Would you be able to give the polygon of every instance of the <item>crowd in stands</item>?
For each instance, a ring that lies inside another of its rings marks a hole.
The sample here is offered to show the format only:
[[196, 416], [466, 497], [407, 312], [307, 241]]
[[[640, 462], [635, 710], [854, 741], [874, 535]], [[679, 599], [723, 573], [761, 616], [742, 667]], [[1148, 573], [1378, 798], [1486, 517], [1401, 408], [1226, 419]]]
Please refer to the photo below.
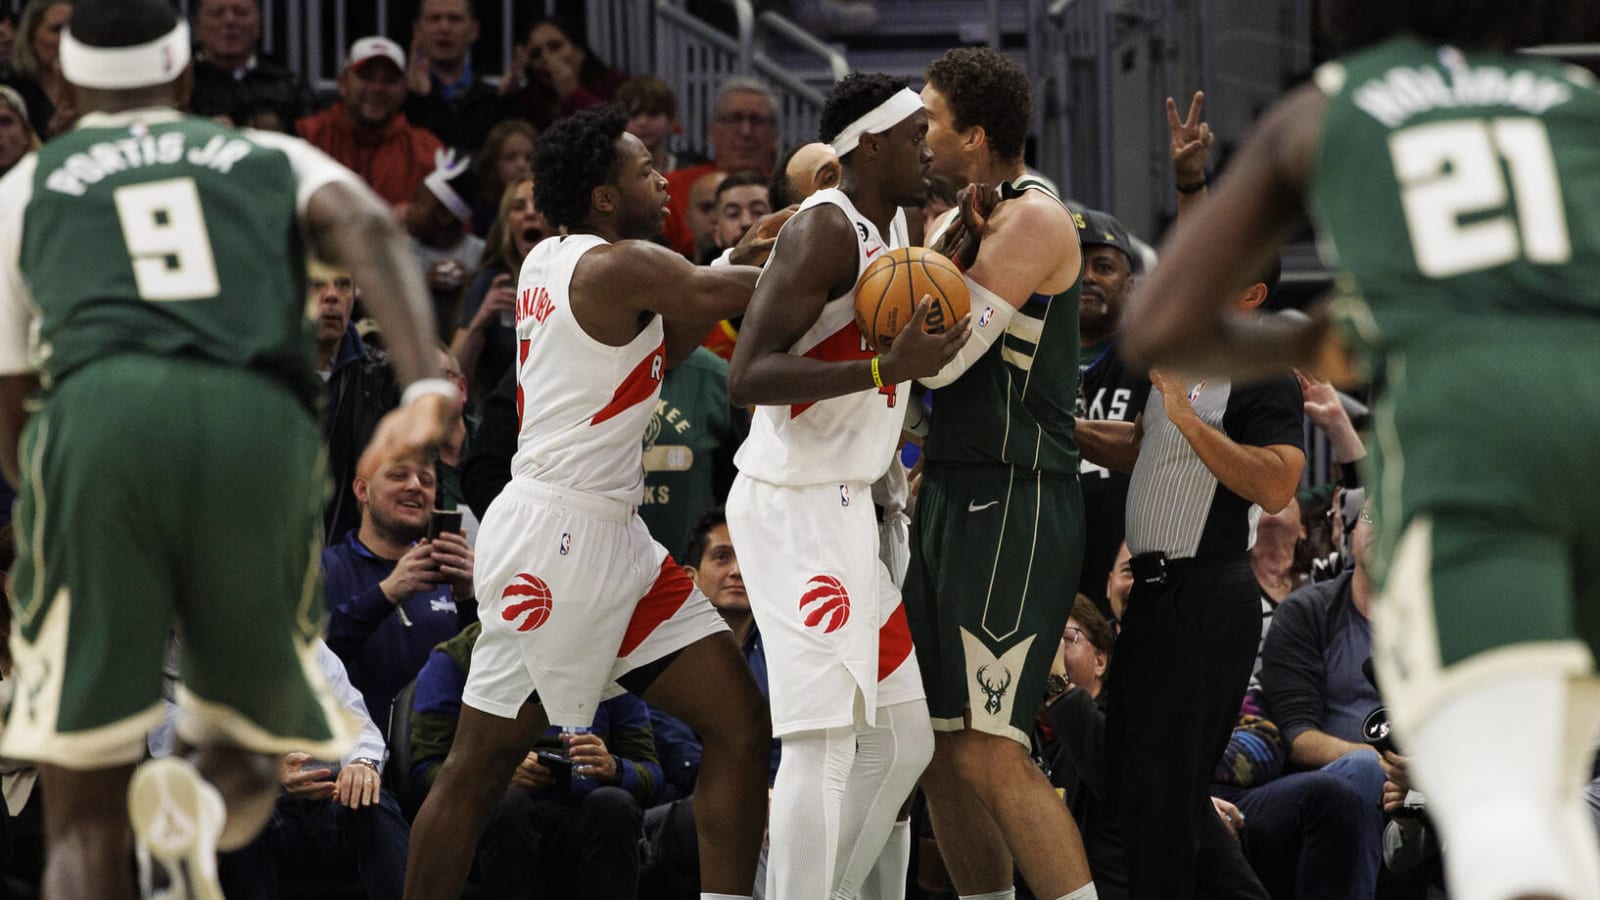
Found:
[[[196, 56], [191, 111], [243, 126], [298, 134], [362, 176], [403, 220], [432, 296], [442, 339], [438, 374], [458, 384], [467, 409], [434, 465], [362, 457], [378, 419], [401, 400], [394, 372], [362, 310], [362, 289], [347, 273], [312, 265], [305, 299], [326, 394], [324, 424], [330, 484], [321, 561], [330, 618], [319, 660], [349, 710], [365, 723], [360, 744], [342, 761], [286, 756], [277, 815], [256, 843], [222, 860], [230, 897], [269, 897], [310, 873], [357, 880], [367, 897], [399, 897], [408, 824], [450, 748], [476, 631], [472, 537], [490, 502], [508, 482], [523, 397], [514, 380], [516, 276], [528, 251], [552, 232], [535, 205], [530, 161], [540, 130], [581, 108], [618, 102], [670, 186], [669, 214], [659, 241], [699, 263], [728, 254], [763, 215], [839, 181], [838, 161], [825, 146], [779, 147], [778, 108], [763, 82], [732, 76], [720, 85], [701, 160], [673, 150], [678, 100], [659, 77], [622, 73], [597, 56], [570, 22], [540, 18], [517, 41], [512, 75], [490, 85], [473, 67], [479, 28], [470, 0], [420, 0], [409, 49], [382, 35], [356, 39], [325, 108], [302, 76], [261, 52], [257, 0], [201, 0], [192, 6]], [[1128, 865], [1163, 866], [1162, 859], [1130, 858], [1111, 792], [1137, 784], [1137, 760], [1113, 749], [1158, 745], [1179, 711], [1153, 708], [1139, 721], [1107, 723], [1108, 675], [1123, 653], [1203, 655], [1203, 649], [1117, 642], [1130, 610], [1159, 581], [1140, 568], [1153, 552], [1215, 539], [1248, 554], [1243, 642], [1258, 649], [1243, 708], [1218, 710], [1234, 729], [1205, 786], [1216, 812], [1184, 838], [1233, 847], [1271, 897], [1422, 897], [1439, 890], [1437, 855], [1407, 785], [1403, 755], [1373, 740], [1369, 717], [1383, 705], [1370, 676], [1366, 546], [1373, 536], [1353, 467], [1364, 454], [1351, 399], [1304, 375], [1232, 391], [1124, 370], [1115, 351], [1122, 309], [1145, 270], [1144, 254], [1109, 212], [1078, 210], [1084, 250], [1078, 407], [1089, 545], [1081, 584], [1055, 586], [1076, 598], [1033, 736], [1036, 760], [1060, 790], [1082, 833], [1101, 898], [1125, 897]], [[604, 702], [589, 734], [550, 734], [515, 773], [478, 849], [476, 880], [486, 897], [698, 897], [693, 798], [700, 761], [698, 737], [683, 723], [625, 693]], [[727, 372], [739, 322], [715, 325], [702, 348], [667, 375], [645, 442], [643, 519], [728, 621], [762, 690], [766, 664], [721, 508], [749, 414], [728, 404]], [[55, 54], [72, 0], [30, 0], [0, 50], [0, 172], [73, 123]], [[0, 764], [9, 816], [0, 845], [0, 895], [37, 885], [41, 848], [38, 798], [26, 767]], [[1253, 494], [1219, 465], [1185, 424], [1191, 414], [1234, 447], [1284, 450], [1273, 491]], [[1181, 534], [1156, 536], [1155, 514], [1174, 504], [1170, 481], [1210, 477], [1229, 500], [1193, 511]], [[1306, 434], [1329, 443], [1343, 480], [1297, 491]], [[932, 840], [923, 840], [909, 881], [927, 897], [952, 896]], [[958, 185], [940, 176], [930, 185], [926, 221], [957, 204]], [[1253, 276], [1240, 307], [1260, 308], [1276, 288], [1277, 270]], [[869, 15], [871, 3], [821, 4], [831, 22]], [[460, 529], [429, 531], [436, 508], [462, 510]], [[1214, 671], [1199, 657], [1194, 671], [1174, 664], [1167, 677], [1202, 682]]]

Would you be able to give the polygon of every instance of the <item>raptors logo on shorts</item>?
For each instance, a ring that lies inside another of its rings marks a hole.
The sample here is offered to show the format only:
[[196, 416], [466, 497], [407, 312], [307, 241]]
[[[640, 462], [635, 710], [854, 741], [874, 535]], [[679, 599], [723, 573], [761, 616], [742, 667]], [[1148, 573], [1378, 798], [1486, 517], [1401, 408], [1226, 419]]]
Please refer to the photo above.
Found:
[[837, 578], [827, 575], [816, 575], [807, 582], [807, 589], [800, 599], [799, 608], [805, 614], [804, 623], [806, 627], [813, 628], [826, 621], [823, 634], [831, 633], [842, 627], [848, 620], [850, 613], [850, 599], [843, 585]]
[[535, 631], [546, 622], [550, 615], [552, 607], [552, 593], [544, 581], [530, 574], [520, 573], [515, 581], [502, 592], [502, 599], [525, 598], [509, 604], [500, 613], [504, 621], [513, 622], [526, 615], [516, 627], [519, 632]]

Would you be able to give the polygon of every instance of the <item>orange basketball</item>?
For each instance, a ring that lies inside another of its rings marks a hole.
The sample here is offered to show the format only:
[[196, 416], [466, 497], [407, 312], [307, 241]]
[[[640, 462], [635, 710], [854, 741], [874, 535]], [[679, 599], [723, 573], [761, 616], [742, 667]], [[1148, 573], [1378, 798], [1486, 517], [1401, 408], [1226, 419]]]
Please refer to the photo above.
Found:
[[939, 253], [921, 247], [907, 247], [888, 251], [870, 263], [858, 282], [855, 297], [856, 320], [860, 331], [875, 351], [883, 352], [910, 320], [919, 301], [926, 295], [932, 298], [933, 304], [926, 321], [926, 331], [939, 334], [968, 314], [970, 305], [969, 292], [961, 274], [953, 262]]

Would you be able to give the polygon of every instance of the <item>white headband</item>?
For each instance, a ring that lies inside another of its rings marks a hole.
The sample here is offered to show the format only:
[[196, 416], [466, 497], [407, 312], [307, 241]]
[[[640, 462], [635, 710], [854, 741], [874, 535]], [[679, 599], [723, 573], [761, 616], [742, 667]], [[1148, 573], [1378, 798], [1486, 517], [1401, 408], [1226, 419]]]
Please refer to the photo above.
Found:
[[75, 40], [69, 29], [61, 31], [59, 48], [59, 61], [63, 76], [70, 82], [85, 88], [117, 90], [147, 87], [170, 83], [180, 75], [190, 61], [190, 34], [188, 24], [180, 19], [171, 31], [159, 38], [143, 44], [121, 47], [94, 47]]
[[471, 223], [473, 216], [470, 204], [449, 182], [468, 169], [472, 159], [467, 155], [457, 160], [453, 149], [442, 149], [435, 152], [435, 169], [424, 178], [424, 183], [448, 210], [465, 222]]
[[882, 103], [847, 126], [830, 142], [836, 154], [841, 158], [856, 148], [861, 134], [880, 133], [889, 129], [923, 108], [922, 102], [918, 94], [905, 88], [891, 96]]

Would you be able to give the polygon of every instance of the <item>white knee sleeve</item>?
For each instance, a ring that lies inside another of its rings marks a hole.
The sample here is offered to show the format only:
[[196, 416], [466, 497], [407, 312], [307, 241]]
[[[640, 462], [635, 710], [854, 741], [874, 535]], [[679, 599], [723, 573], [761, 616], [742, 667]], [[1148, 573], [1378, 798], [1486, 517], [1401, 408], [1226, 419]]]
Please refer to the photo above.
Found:
[[1600, 851], [1583, 799], [1600, 696], [1595, 680], [1574, 681], [1561, 673], [1511, 675], [1445, 702], [1411, 734], [1405, 747], [1410, 773], [1442, 835], [1450, 892], [1458, 900], [1500, 900], [1526, 894], [1544, 894], [1577, 900], [1600, 900]]
[[826, 898], [837, 875], [836, 861], [846, 789], [856, 752], [856, 735], [849, 726], [823, 730], [801, 732], [783, 736], [783, 755], [774, 785], [769, 821], [770, 846], [765, 895], [770, 898]]
[[877, 726], [858, 731], [856, 754], [845, 796], [839, 840], [839, 864], [832, 895], [837, 900], [853, 900], [883, 850], [899, 810], [933, 755], [933, 736], [926, 702], [920, 699], [877, 709]]

